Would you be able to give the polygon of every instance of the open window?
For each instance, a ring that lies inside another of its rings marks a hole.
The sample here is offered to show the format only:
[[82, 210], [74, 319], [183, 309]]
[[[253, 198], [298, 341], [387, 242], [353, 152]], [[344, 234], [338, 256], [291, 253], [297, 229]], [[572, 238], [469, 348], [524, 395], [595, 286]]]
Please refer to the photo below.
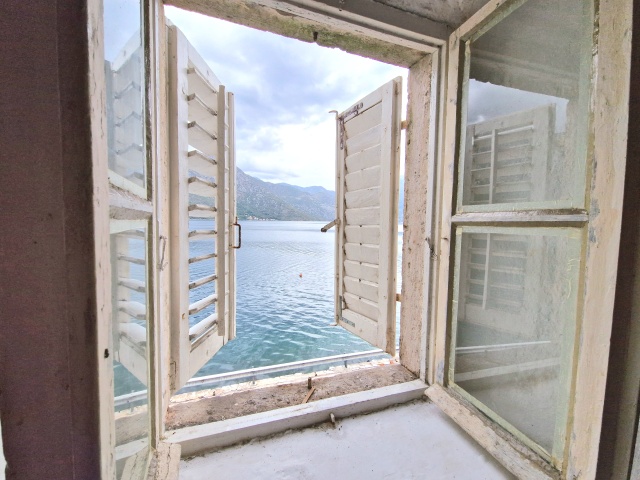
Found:
[[[174, 378], [171, 391], [177, 391], [227, 342], [235, 337], [235, 251], [236, 246], [235, 231], [235, 171], [233, 125], [233, 96], [217, 78], [179, 29], [171, 25], [167, 29], [168, 38], [170, 142], [169, 170], [171, 231], [170, 239], [171, 291], [171, 341]], [[336, 286], [335, 306], [337, 323], [358, 336], [393, 355], [395, 351], [396, 276], [401, 100], [401, 78], [397, 78], [381, 87], [337, 117], [337, 203]]]
[[235, 248], [234, 224], [236, 225], [234, 118], [233, 94], [228, 92], [179, 29], [168, 25], [170, 148], [169, 170], [171, 231], [171, 315], [172, 361], [175, 369], [171, 390], [175, 392], [182, 386], [227, 342], [235, 337]]
[[402, 79], [398, 77], [379, 88], [337, 116], [336, 212], [337, 224], [335, 258], [336, 266], [335, 289], [335, 316], [337, 324], [391, 355], [395, 355], [396, 321], [396, 276], [398, 221], [398, 201], [400, 148]]

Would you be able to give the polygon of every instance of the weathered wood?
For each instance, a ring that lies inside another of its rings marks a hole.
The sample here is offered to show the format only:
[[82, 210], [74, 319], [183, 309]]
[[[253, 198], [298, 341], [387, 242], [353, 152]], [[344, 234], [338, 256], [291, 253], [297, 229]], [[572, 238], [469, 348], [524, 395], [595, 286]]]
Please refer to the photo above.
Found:
[[591, 133], [594, 145], [590, 194], [588, 241], [585, 263], [584, 294], [581, 307], [583, 312], [582, 329], [576, 352], [577, 365], [573, 412], [567, 475], [595, 478], [605, 393], [610, 341], [611, 330], [616, 279], [618, 263], [611, 260], [618, 258], [623, 203], [629, 112], [630, 72], [632, 15], [632, 2], [615, 0], [599, 2], [597, 48], [595, 76], [591, 80], [593, 87], [592, 117], [594, 121]]
[[189, 283], [189, 289], [194, 289], [206, 284], [209, 283], [213, 282], [217, 277], [215, 274], [211, 274]]
[[347, 190], [351, 192], [370, 188], [380, 185], [381, 174], [379, 165], [350, 173], [345, 176], [345, 179]]
[[217, 236], [217, 230], [193, 230], [188, 233], [189, 240], [195, 240], [212, 239]]
[[363, 281], [359, 279], [348, 276], [344, 276], [345, 292], [351, 293], [355, 295], [369, 300], [376, 303], [378, 299], [378, 284], [373, 282]]
[[188, 157], [189, 169], [197, 171], [201, 171], [205, 172], [210, 171], [212, 166], [213, 168], [216, 164], [216, 159], [215, 155], [212, 156], [204, 154], [204, 153], [194, 149], [190, 149], [188, 153]]
[[429, 175], [436, 161], [430, 149], [434, 142], [432, 124], [438, 120], [432, 117], [432, 92], [431, 87], [433, 70], [431, 57], [426, 57], [411, 67], [409, 71], [408, 87], [409, 103], [408, 101], [405, 167], [405, 183], [402, 256], [402, 297], [400, 331], [400, 348], [399, 355], [401, 364], [418, 376], [424, 369], [426, 363], [422, 357], [421, 339], [427, 336], [426, 329], [430, 264], [430, 254], [426, 239], [431, 229], [427, 224], [427, 198], [434, 193], [430, 188], [434, 181]]
[[349, 325], [349, 330], [370, 343], [375, 344], [378, 342], [378, 337], [379, 327], [378, 322], [374, 321], [369, 314], [361, 314], [353, 310], [348, 309], [343, 311], [343, 317], [342, 322]]
[[[174, 341], [172, 356], [177, 368], [172, 390], [180, 388], [228, 339], [229, 324], [232, 320], [229, 309], [235, 296], [235, 287], [230, 285], [230, 273], [234, 268], [235, 251], [230, 248], [230, 226], [235, 218], [230, 218], [235, 212], [235, 190], [230, 194], [231, 188], [235, 188], [235, 166], [230, 164], [234, 159], [232, 131], [232, 97], [180, 31], [174, 27], [169, 27], [170, 61], [170, 92], [173, 111], [169, 134], [174, 165], [171, 175], [172, 189], [172, 226], [174, 238], [180, 245], [173, 244], [172, 265], [180, 274], [173, 277], [180, 280], [173, 288], [173, 316], [177, 319], [173, 329]], [[213, 273], [193, 282], [188, 282], [189, 264], [214, 258], [215, 269]], [[216, 251], [193, 258], [188, 257], [189, 240], [215, 239], [209, 246]], [[188, 306], [189, 290], [215, 281], [215, 293]], [[189, 218], [214, 218], [216, 229], [187, 231]], [[215, 313], [193, 327], [189, 327], [190, 317], [215, 303]], [[215, 207], [203, 205], [189, 205], [189, 194], [196, 194], [214, 200]], [[196, 173], [185, 179], [189, 170]]]
[[189, 333], [189, 338], [192, 342], [196, 339], [202, 335], [208, 330], [212, 328], [217, 325], [218, 317], [217, 312], [212, 314], [207, 316], [207, 317], [191, 327], [190, 326]]
[[463, 403], [438, 384], [428, 387], [425, 393], [432, 401], [468, 433], [475, 440], [519, 479], [528, 480], [541, 480], [558, 479], [559, 475], [550, 467], [543, 464], [537, 459], [535, 454], [520, 446], [515, 438], [501, 431], [481, 413], [473, 407]]
[[[232, 21], [254, 28], [329, 47], [337, 47], [356, 54], [397, 65], [409, 67], [427, 53], [434, 51], [433, 45], [440, 45], [449, 27], [419, 17], [409, 16], [401, 20], [393, 27], [380, 20], [395, 18], [400, 14], [400, 10], [390, 7], [378, 21], [372, 21], [361, 7], [359, 14], [344, 9], [352, 5], [340, 4], [339, 8], [323, 6], [318, 2], [305, 6], [287, 2], [269, 0], [234, 2], [223, 0], [175, 0], [170, 3], [181, 8]], [[412, 25], [417, 31], [438, 31], [437, 38], [427, 35], [412, 33], [406, 30], [406, 25]], [[377, 10], [386, 8], [375, 3], [366, 5], [366, 12], [370, 14], [372, 6], [378, 6]], [[354, 29], [354, 23], [359, 26]]]
[[380, 213], [381, 207], [368, 207], [364, 208], [347, 208], [345, 211], [346, 222], [350, 225], [364, 226], [371, 225], [379, 226], [381, 222]]
[[191, 304], [188, 311], [189, 315], [193, 315], [203, 310], [207, 307], [214, 304], [218, 299], [218, 297], [215, 293], [206, 297]]
[[345, 196], [346, 205], [348, 209], [379, 206], [380, 202], [380, 187], [372, 187], [370, 188], [351, 192], [347, 192]]
[[352, 277], [357, 278], [377, 284], [378, 280], [378, 267], [377, 265], [347, 260], [344, 263], [345, 274]]
[[380, 229], [375, 226], [358, 226], [350, 225], [345, 227], [346, 242], [350, 243], [361, 244], [379, 245], [380, 241]]
[[366, 130], [346, 139], [346, 147], [351, 154], [365, 150], [374, 146], [380, 142], [382, 132], [382, 128], [380, 124], [378, 124]]
[[348, 154], [345, 160], [346, 168], [347, 172], [351, 172], [363, 170], [367, 168], [376, 166], [381, 153], [379, 143], [367, 149], [352, 154]]
[[216, 148], [218, 133], [213, 131], [208, 130], [202, 125], [194, 121], [187, 121], [188, 135], [188, 141], [190, 145], [207, 155], [216, 155]]
[[[184, 92], [189, 92], [189, 83], [186, 73], [188, 66], [188, 49], [186, 40], [176, 27], [168, 27], [168, 106], [169, 126], [168, 130], [169, 148], [169, 190], [170, 234], [169, 238], [171, 281], [171, 362], [173, 367], [170, 371], [172, 375], [170, 386], [172, 394], [189, 379], [189, 364], [186, 352], [190, 351], [188, 331], [189, 300], [188, 295], [189, 272], [188, 263], [183, 260], [189, 258], [188, 231], [188, 215], [183, 214], [188, 210], [188, 181], [189, 163], [182, 158], [189, 149], [189, 140], [186, 124], [188, 120], [188, 106]], [[212, 152], [201, 152], [210, 156]]]
[[311, 388], [307, 394], [302, 402], [302, 404], [304, 404], [308, 402], [311, 396], [312, 396], [316, 389], [315, 385], [314, 387], [311, 387]]
[[345, 256], [346, 260], [351, 260], [361, 262], [365, 262], [371, 264], [378, 265], [380, 256], [380, 247], [373, 245], [361, 245], [349, 243], [344, 245]]
[[215, 218], [215, 214], [217, 210], [216, 207], [200, 204], [193, 204], [188, 206], [188, 214], [190, 218]]
[[147, 480], [178, 480], [179, 476], [179, 469], [181, 454], [181, 448], [180, 444], [165, 442], [159, 442], [152, 456], [147, 476]]
[[378, 125], [382, 122], [382, 98], [380, 92], [376, 91], [359, 102], [370, 108], [358, 109], [358, 114], [347, 119], [348, 123], [348, 129], [350, 138], [354, 138], [374, 127]]
[[[349, 305], [351, 310], [354, 312], [371, 319], [375, 322], [378, 322], [380, 317], [379, 308], [376, 302], [371, 302], [370, 300], [366, 300], [346, 292], [343, 296], [345, 301]], [[369, 337], [374, 339], [377, 337]], [[344, 313], [346, 310], [343, 310], [343, 315]]]

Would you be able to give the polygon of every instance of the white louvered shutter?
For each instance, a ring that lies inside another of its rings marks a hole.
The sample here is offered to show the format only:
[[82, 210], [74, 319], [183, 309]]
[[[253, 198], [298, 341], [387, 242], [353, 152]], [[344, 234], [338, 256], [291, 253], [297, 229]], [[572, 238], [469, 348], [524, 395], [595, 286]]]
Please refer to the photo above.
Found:
[[395, 355], [396, 270], [397, 260], [399, 164], [401, 117], [400, 106], [402, 79], [398, 77], [376, 90], [337, 117], [337, 193], [336, 272], [336, 323], [375, 346]]
[[170, 163], [171, 247], [171, 327], [172, 361], [175, 365], [172, 391], [179, 389], [227, 342], [235, 337], [235, 251], [234, 247], [235, 197], [235, 175], [233, 94], [228, 92], [176, 26], [168, 26], [169, 44]]

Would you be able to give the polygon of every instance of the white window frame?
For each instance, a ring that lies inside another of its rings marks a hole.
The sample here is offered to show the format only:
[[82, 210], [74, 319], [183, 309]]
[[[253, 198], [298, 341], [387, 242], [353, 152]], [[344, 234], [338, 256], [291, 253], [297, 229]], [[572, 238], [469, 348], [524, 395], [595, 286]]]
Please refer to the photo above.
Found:
[[[587, 210], [563, 215], [562, 220], [566, 226], [582, 226], [588, 239], [584, 253], [578, 301], [578, 331], [573, 353], [574, 373], [566, 436], [566, 446], [561, 463], [554, 468], [529, 447], [489, 419], [467, 400], [456, 393], [447, 383], [447, 364], [450, 353], [452, 283], [454, 258], [453, 243], [454, 225], [452, 221], [455, 185], [458, 179], [454, 177], [463, 107], [460, 103], [462, 88], [461, 61], [464, 42], [498, 22], [507, 11], [522, 0], [507, 1], [492, 0], [454, 33], [449, 40], [446, 94], [446, 107], [441, 124], [444, 131], [444, 138], [439, 169], [439, 199], [440, 203], [436, 254], [438, 259], [437, 280], [434, 284], [434, 314], [430, 321], [431, 337], [427, 396], [514, 474], [521, 478], [593, 478], [595, 474], [605, 389], [609, 343], [601, 340], [610, 338], [621, 219], [622, 196], [626, 155], [626, 122], [617, 120], [628, 116], [628, 77], [620, 77], [619, 71], [629, 72], [630, 43], [626, 41], [621, 51], [619, 43], [626, 28], [631, 28], [629, 2], [601, 2], [595, 16], [599, 30], [594, 55], [591, 82], [592, 95], [587, 172]], [[516, 224], [526, 225], [539, 219], [540, 212], [519, 212], [509, 219]], [[488, 216], [481, 212], [468, 214], [467, 224], [486, 222]]]

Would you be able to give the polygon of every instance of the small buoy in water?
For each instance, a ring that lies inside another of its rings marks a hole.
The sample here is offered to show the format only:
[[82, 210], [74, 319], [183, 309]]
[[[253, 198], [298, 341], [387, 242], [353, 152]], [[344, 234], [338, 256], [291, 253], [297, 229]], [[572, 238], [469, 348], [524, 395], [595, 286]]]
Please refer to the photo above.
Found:
[[300, 272], [299, 277], [302, 278], [303, 274], [301, 273]]

